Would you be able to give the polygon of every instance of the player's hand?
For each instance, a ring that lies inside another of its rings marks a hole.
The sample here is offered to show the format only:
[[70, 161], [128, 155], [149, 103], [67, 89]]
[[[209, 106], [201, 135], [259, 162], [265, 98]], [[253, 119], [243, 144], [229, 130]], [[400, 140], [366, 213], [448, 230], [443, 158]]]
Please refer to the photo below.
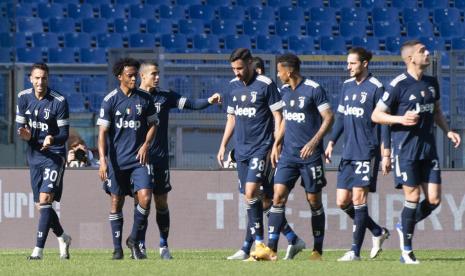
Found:
[[449, 131], [447, 134], [447, 137], [451, 140], [454, 145], [454, 148], [456, 148], [460, 145], [461, 141], [461, 138], [459, 134], [453, 131]]
[[388, 175], [391, 170], [391, 160], [390, 156], [383, 156], [382, 159], [382, 172], [384, 176]]
[[419, 115], [417, 111], [408, 111], [401, 117], [401, 121], [400, 123], [405, 126], [413, 126], [417, 124], [419, 120]]
[[272, 148], [271, 154], [270, 157], [271, 163], [273, 168], [276, 168], [278, 161], [279, 160], [282, 148], [282, 145], [278, 145], [274, 144]]
[[331, 157], [332, 157], [332, 153], [334, 145], [334, 142], [333, 141], [329, 141], [329, 142], [326, 149], [324, 155], [325, 153], [325, 162], [329, 164], [330, 163], [332, 162]]
[[136, 154], [136, 159], [138, 159], [140, 164], [142, 165], [146, 165], [148, 162], [148, 148], [149, 150], [148, 144], [144, 143], [140, 148], [138, 151], [137, 156]]
[[101, 158], [99, 168], [99, 177], [101, 181], [105, 181], [107, 178], [107, 169], [108, 169], [105, 158]]
[[42, 151], [47, 150], [53, 143], [53, 136], [49, 135], [47, 135], [44, 140], [43, 143], [42, 148], [39, 150]]
[[75, 160], [75, 151], [73, 150], [69, 150], [67, 157], [67, 161], [69, 162]]
[[224, 166], [224, 161], [225, 147], [221, 146], [220, 146], [217, 156], [217, 161], [221, 168], [225, 167]]
[[29, 129], [24, 127], [20, 127], [17, 131], [17, 132], [21, 139], [26, 140], [24, 141], [29, 141], [31, 138], [31, 133]]
[[307, 144], [303, 146], [303, 147], [300, 151], [300, 158], [302, 159], [306, 159], [313, 154], [314, 151], [317, 146], [318, 146], [319, 140], [312, 138]]
[[208, 102], [211, 104], [220, 104], [222, 101], [221, 95], [218, 93], [214, 93], [213, 95], [208, 98]]

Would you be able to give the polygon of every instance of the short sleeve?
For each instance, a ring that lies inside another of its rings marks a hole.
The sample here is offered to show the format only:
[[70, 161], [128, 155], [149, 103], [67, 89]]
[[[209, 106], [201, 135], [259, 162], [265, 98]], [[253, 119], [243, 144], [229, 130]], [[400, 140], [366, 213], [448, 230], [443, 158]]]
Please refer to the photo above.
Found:
[[111, 105], [109, 101], [103, 100], [102, 103], [99, 114], [99, 118], [97, 120], [97, 125], [107, 127], [105, 128], [109, 128], [111, 125], [112, 117], [111, 110]]
[[267, 87], [266, 95], [268, 104], [271, 111], [276, 111], [282, 108], [283, 107], [283, 103], [281, 95], [277, 88], [276, 84], [272, 81]]

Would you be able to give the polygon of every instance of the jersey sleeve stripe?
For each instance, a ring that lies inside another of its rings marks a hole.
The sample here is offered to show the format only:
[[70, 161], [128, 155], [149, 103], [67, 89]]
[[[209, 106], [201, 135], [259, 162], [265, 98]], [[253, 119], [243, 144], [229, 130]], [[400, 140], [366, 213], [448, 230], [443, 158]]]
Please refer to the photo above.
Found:
[[328, 103], [324, 103], [322, 104], [317, 107], [319, 111], [320, 112], [321, 112], [330, 108], [330, 104]]
[[181, 97], [178, 102], [178, 109], [183, 110], [186, 102], [187, 100], [187, 98], [185, 97]]
[[234, 107], [228, 106], [227, 109], [227, 113], [230, 114], [235, 114], [235, 110]]
[[157, 121], [158, 117], [156, 113], [152, 115], [147, 118], [147, 120], [149, 123], [153, 123], [153, 122]]
[[343, 105], [339, 105], [337, 109], [337, 112], [342, 113], [346, 112], [345, 111], [345, 107]]
[[283, 101], [281, 100], [269, 106], [270, 110], [272, 111], [276, 111], [282, 108], [283, 106]]
[[60, 127], [64, 126], [69, 125], [69, 120], [65, 119], [61, 119], [63, 120], [57, 120], [57, 126]]
[[110, 121], [109, 121], [102, 119], [99, 118], [97, 121], [96, 125], [97, 123], [97, 125], [107, 127], [107, 128], [110, 127], [111, 124]]
[[25, 117], [18, 115], [16, 115], [16, 117], [15, 121], [18, 123], [22, 124], [26, 124], [27, 122]]
[[377, 104], [377, 108], [378, 107], [383, 111], [385, 112], [390, 110], [389, 106], [387, 106], [385, 102], [380, 99]]

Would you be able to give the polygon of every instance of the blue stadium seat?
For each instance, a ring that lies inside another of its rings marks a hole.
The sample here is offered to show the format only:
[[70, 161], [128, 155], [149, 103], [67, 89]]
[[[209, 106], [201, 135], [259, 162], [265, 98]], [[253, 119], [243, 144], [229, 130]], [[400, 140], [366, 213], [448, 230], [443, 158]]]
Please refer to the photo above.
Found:
[[[90, 94], [96, 94], [101, 96], [106, 94], [109, 91], [106, 76], [95, 75], [97, 76], [87, 77], [81, 77], [80, 80], [80, 90], [83, 94], [87, 96]], [[102, 104], [100, 100], [99, 105]]]
[[267, 35], [270, 31], [270, 22], [265, 20], [245, 20], [243, 24], [243, 26], [244, 34], [248, 35], [253, 36], [261, 34]]
[[76, 83], [79, 81], [77, 79], [71, 76], [61, 76], [51, 75], [49, 83], [50, 87], [64, 95], [67, 99], [68, 102], [70, 102], [70, 98], [69, 97], [73, 94], [77, 93], [77, 87]]
[[155, 36], [152, 34], [138, 33], [140, 34], [131, 34], [129, 40], [129, 47], [142, 47], [151, 48], [155, 47]]
[[277, 8], [281, 7], [292, 6], [292, 0], [267, 0], [267, 6], [273, 7], [277, 7]]
[[17, 32], [28, 33], [32, 33], [43, 32], [43, 24], [41, 19], [40, 18], [32, 17], [18, 17], [20, 18], [16, 18], [16, 30]]
[[59, 47], [59, 43], [58, 36], [56, 33], [34, 33], [32, 36], [32, 43], [33, 47], [42, 47], [55, 48]]
[[121, 18], [125, 18], [126, 16], [126, 10], [125, 5], [111, 4], [103, 4], [101, 5], [100, 6], [100, 16], [103, 18], [112, 19]]
[[204, 33], [205, 25], [205, 21], [200, 19], [191, 19], [189, 20], [183, 19], [178, 22], [179, 30], [179, 32], [184, 34], [191, 35], [200, 34]]
[[366, 8], [384, 7], [387, 7], [386, 0], [360, 0], [360, 6]]
[[290, 36], [288, 39], [288, 49], [296, 54], [303, 54], [308, 53], [315, 50], [314, 41], [312, 37], [306, 36]]
[[130, 7], [130, 11], [129, 13], [131, 18], [148, 19], [155, 19], [157, 10], [157, 6], [153, 5], [142, 4], [139, 4], [135, 5], [131, 5]]
[[367, 25], [366, 22], [358, 21], [353, 21], [345, 22], [341, 21], [339, 28], [340, 34], [341, 36], [350, 38], [358, 36], [365, 36], [366, 34]]
[[439, 37], [433, 37], [429, 36], [427, 37], [420, 37], [419, 40], [426, 46], [429, 51], [435, 51], [433, 50], [440, 51], [445, 51], [446, 47], [445, 46], [445, 41], [443, 38]]
[[171, 5], [171, 0], [146, 0], [145, 3], [145, 4], [154, 5]]
[[465, 9], [465, 0], [455, 0], [455, 7], [461, 9]]
[[237, 34], [237, 27], [236, 25], [238, 21], [234, 20], [213, 20], [211, 23], [211, 33], [215, 34], [216, 35], [233, 35]]
[[278, 21], [275, 26], [276, 34], [283, 37], [293, 36], [297, 36], [302, 35], [302, 27], [299, 21], [295, 20], [290, 20], [288, 21]]
[[[105, 0], [87, 0], [84, 2], [89, 4], [96, 5], [108, 4], [111, 1]], [[61, 0], [66, 2], [68, 0]], [[69, 1], [72, 2], [74, 1]], [[57, 0], [53, 0], [55, 1]]]
[[379, 48], [379, 42], [377, 38], [373, 37], [354, 37], [352, 40], [352, 47], [359, 46], [359, 47], [363, 47], [370, 50], [378, 50]]
[[237, 0], [236, 2], [238, 6], [247, 7], [262, 6], [262, 1], [260, 0]]
[[16, 61], [18, 62], [33, 63], [38, 62], [42, 62], [44, 61], [43, 56], [43, 52], [42, 48], [17, 48], [16, 51]]
[[50, 32], [61, 33], [71, 33], [76, 31], [76, 23], [74, 19], [69, 17], [67, 18], [53, 18], [49, 19], [48, 23], [49, 29]]
[[372, 17], [374, 22], [385, 21], [399, 21], [399, 10], [396, 8], [374, 8], [372, 11]]
[[213, 6], [205, 5], [193, 5], [189, 7], [189, 15], [191, 19], [199, 19], [207, 21], [213, 20], [215, 16], [215, 9]]
[[160, 18], [167, 18], [175, 20], [185, 19], [186, 17], [186, 12], [184, 7], [180, 6], [174, 6], [163, 5], [159, 6], [159, 14]]
[[340, 9], [341, 8], [346, 8], [355, 7], [355, 1], [353, 0], [329, 0], [329, 6], [331, 7]]
[[340, 12], [341, 14], [341, 21], [347, 22], [352, 21], [359, 21], [368, 22], [368, 13], [366, 9], [364, 8], [353, 7], [349, 8], [345, 7], [347, 8], [342, 8]]
[[16, 14], [16, 17], [32, 17], [36, 8], [36, 4], [26, 3], [18, 3], [16, 4], [12, 3], [8, 3], [7, 6], [7, 14], [10, 15]]
[[394, 54], [400, 54], [400, 49], [402, 45], [407, 39], [408, 38], [402, 37], [387, 37], [385, 43], [386, 50]]
[[8, 48], [0, 48], [0, 63], [10, 63], [12, 61], [11, 58], [11, 50]]
[[429, 20], [429, 10], [425, 8], [405, 8], [402, 13], [402, 17], [404, 22], [425, 22]]
[[149, 19], [148, 21], [147, 19], [147, 24], [146, 30], [147, 28], [147, 33], [151, 33], [159, 35], [167, 34], [171, 34], [173, 31], [173, 22], [169, 19], [161, 19], [157, 20], [153, 19]]
[[175, 0], [175, 3], [178, 5], [186, 6], [189, 5], [201, 5], [203, 0]]
[[221, 51], [219, 41], [219, 37], [215, 35], [200, 34], [193, 36], [193, 49], [198, 52], [207, 53], [220, 53]]
[[54, 3], [53, 4], [47, 3], [42, 3], [38, 4], [38, 16], [43, 19], [54, 18], [59, 18], [64, 17], [64, 7], [62, 4]]
[[[107, 63], [106, 53], [104, 49], [100, 48], [94, 49], [83, 48], [85, 49], [80, 49], [80, 62], [84, 63], [88, 63], [103, 64]], [[117, 46], [112, 46], [112, 48], [117, 48]]]
[[407, 25], [407, 36], [413, 38], [423, 36], [434, 36], [434, 29], [432, 24], [428, 21], [424, 22], [408, 22]]
[[434, 9], [433, 16], [433, 18], [434, 22], [438, 23], [447, 22], [459, 22], [461, 19], [460, 11], [458, 9], [454, 8], [441, 8], [437, 9]]
[[303, 24], [305, 20], [305, 17], [304, 10], [300, 8], [296, 7], [282, 7], [280, 8], [279, 9], [279, 19], [283, 21], [297, 21], [300, 23], [298, 24]]
[[271, 7], [262, 7], [252, 6], [254, 7], [250, 7], [248, 11], [249, 11], [250, 19], [253, 20], [263, 20], [274, 21], [276, 17], [275, 14], [275, 10]]
[[92, 43], [92, 41], [91, 36], [87, 33], [66, 33], [64, 39], [64, 43], [65, 47], [72, 48], [90, 48]]
[[76, 63], [76, 53], [74, 48], [49, 48], [48, 53], [48, 62], [53, 63]]
[[219, 10], [219, 18], [225, 20], [229, 20], [229, 19], [233, 20], [242, 21], [245, 19], [245, 9], [241, 6], [229, 6], [225, 7], [220, 7]]
[[161, 46], [164, 47], [167, 52], [177, 52], [177, 53], [186, 51], [188, 47], [187, 42], [187, 37], [183, 34], [165, 34], [161, 36]]
[[86, 95], [86, 100], [87, 98], [90, 104], [89, 109], [92, 112], [99, 112], [100, 108], [101, 108], [101, 104], [103, 100], [104, 96], [100, 94], [90, 94]]
[[92, 5], [88, 4], [82, 4], [78, 5], [74, 4], [69, 4], [68, 7], [67, 12], [68, 10], [68, 16], [72, 18], [79, 19], [90, 18], [94, 17], [94, 13]]
[[449, 0], [423, 0], [423, 7], [431, 9], [440, 8], [448, 8], [449, 6]]
[[69, 111], [73, 113], [86, 112], [88, 111], [85, 107], [84, 103], [85, 101], [84, 97], [79, 93], [72, 93], [68, 96], [69, 110]]
[[317, 21], [336, 22], [336, 12], [335, 8], [331, 8], [327, 7], [323, 8], [324, 7], [316, 8], [318, 7], [314, 7], [310, 9], [310, 20], [315, 21]]
[[137, 5], [142, 3], [144, 1], [138, 0], [114, 0], [116, 4], [133, 5]]
[[258, 52], [269, 53], [278, 54], [283, 52], [283, 42], [281, 37], [276, 35], [258, 35], [256, 39], [256, 49], [260, 51]]
[[81, 28], [82, 31], [88, 33], [105, 33], [109, 31], [107, 19], [103, 18], [84, 18], [86, 19], [82, 19]]
[[7, 18], [0, 18], [0, 33], [6, 33], [11, 31], [11, 26], [10, 22], [11, 23], [9, 19]]
[[297, 2], [297, 6], [304, 8], [319, 7], [323, 7], [324, 5], [324, 1], [322, 0], [298, 0]]
[[229, 35], [225, 37], [225, 49], [229, 50], [233, 50], [237, 48], [246, 48], [251, 49], [252, 44], [250, 36], [246, 35]]
[[320, 49], [326, 51], [327, 51], [333, 54], [345, 54], [347, 50], [346, 48], [346, 44], [344, 38], [340, 37], [330, 36], [322, 36], [320, 39]]
[[417, 0], [391, 0], [391, 6], [392, 6], [396, 8], [414, 8], [418, 7], [417, 4]]
[[331, 36], [332, 34], [332, 27], [330, 23], [329, 25], [329, 22], [309, 21], [311, 22], [308, 22], [306, 27], [307, 29], [307, 35], [315, 37], [324, 36]]
[[379, 38], [390, 36], [400, 36], [400, 29], [401, 27], [399, 22], [397, 21], [380, 21], [374, 23], [373, 26], [374, 35], [378, 37]]
[[124, 43], [122, 35], [119, 33], [104, 33], [97, 35], [97, 47], [100, 48], [123, 48]]
[[12, 33], [0, 33], [0, 47], [5, 48], [9, 48], [13, 47], [18, 48], [27, 48], [28, 46], [26, 35], [23, 33], [14, 33], [10, 32]]
[[118, 33], [125, 33], [123, 34], [131, 33], [129, 34], [136, 33], [140, 33], [142, 28], [142, 25], [145, 25], [146, 21], [141, 19], [133, 18], [125, 19], [121, 18], [117, 18], [114, 22], [114, 31]]
[[464, 35], [464, 27], [465, 29], [464, 23], [460, 22], [443, 22], [439, 24], [439, 30], [441, 37], [446, 38], [451, 38], [460, 37]]
[[465, 38], [463, 37], [459, 38], [456, 38], [452, 39], [451, 44], [451, 49], [454, 50], [465, 50]]
[[212, 6], [218, 6], [216, 7], [223, 6], [231, 6], [231, 1], [229, 0], [206, 0], [206, 4]]

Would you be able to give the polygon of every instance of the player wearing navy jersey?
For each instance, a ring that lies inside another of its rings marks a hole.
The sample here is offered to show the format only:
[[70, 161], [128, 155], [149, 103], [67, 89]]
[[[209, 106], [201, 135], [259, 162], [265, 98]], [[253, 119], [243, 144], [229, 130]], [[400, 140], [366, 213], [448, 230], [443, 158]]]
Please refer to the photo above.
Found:
[[[153, 194], [156, 211], [156, 219], [160, 234], [160, 246], [159, 251], [161, 259], [168, 260], [172, 258], [168, 246], [168, 241], [170, 222], [170, 214], [167, 201], [168, 197], [168, 193], [171, 189], [169, 165], [168, 131], [169, 111], [174, 108], [181, 110], [185, 109], [198, 110], [206, 108], [212, 104], [219, 103], [221, 98], [217, 92], [207, 99], [199, 99], [193, 101], [175, 92], [167, 90], [163, 90], [159, 88], [159, 68], [157, 63], [153, 62], [144, 62], [141, 66], [140, 71], [141, 83], [139, 88], [152, 96], [158, 117], [157, 126], [157, 132], [155, 138], [150, 147], [150, 165], [153, 170]], [[145, 252], [145, 232], [148, 227], [145, 227], [140, 246], [143, 252]]]
[[[396, 225], [400, 240], [401, 254], [401, 262], [408, 264], [419, 264], [412, 250], [412, 240], [416, 223], [424, 219], [435, 209], [439, 206], [441, 198], [441, 184], [440, 171], [433, 127], [435, 123], [439, 126], [457, 148], [462, 138], [455, 132], [450, 130], [441, 109], [439, 86], [437, 78], [423, 74], [430, 63], [429, 52], [421, 41], [413, 40], [404, 43], [401, 48], [401, 56], [406, 65], [406, 71], [392, 80], [387, 90], [383, 95], [372, 115], [372, 121], [382, 124], [391, 125], [392, 146], [395, 162], [395, 180], [396, 188], [403, 188], [405, 201], [401, 216], [401, 222]], [[425, 199], [419, 203], [422, 189]]]
[[273, 205], [270, 211], [269, 226], [269, 235], [268, 246], [264, 248], [258, 248], [250, 255], [258, 260], [276, 260], [279, 234], [285, 223], [285, 206], [289, 194], [299, 177], [301, 177], [301, 185], [305, 188], [306, 195], [312, 214], [312, 227], [314, 239], [314, 246], [310, 260], [320, 260], [323, 253], [323, 243], [325, 227], [325, 215], [321, 197], [322, 188], [326, 185], [323, 163], [323, 137], [330, 130], [333, 120], [333, 115], [324, 89], [317, 83], [300, 75], [300, 60], [295, 54], [285, 54], [277, 58], [278, 77], [284, 85], [281, 90], [284, 109], [283, 114], [284, 119], [278, 128], [278, 132], [271, 155], [271, 160], [273, 165], [277, 164], [274, 182], [274, 190]]
[[65, 146], [69, 132], [69, 115], [68, 104], [65, 98], [56, 91], [48, 87], [49, 70], [46, 64], [38, 63], [32, 65], [30, 77], [33, 88], [22, 91], [18, 94], [16, 116], [17, 132], [20, 138], [28, 142], [27, 159], [30, 169], [31, 185], [35, 203], [40, 212], [36, 245], [28, 259], [37, 260], [42, 259], [44, 247], [50, 227], [58, 239], [61, 259], [69, 259], [69, 247], [71, 243], [71, 237], [65, 234], [58, 217], [52, 205], [54, 201], [60, 202], [63, 186], [63, 176], [65, 165]]
[[[368, 213], [367, 202], [369, 191], [376, 192], [376, 182], [381, 152], [383, 156], [383, 173], [387, 174], [390, 169], [390, 150], [388, 146], [389, 137], [389, 131], [387, 126], [382, 127], [371, 121], [371, 115], [384, 90], [382, 83], [369, 73], [368, 66], [373, 55], [365, 49], [360, 47], [356, 47], [349, 50], [347, 58], [347, 69], [351, 78], [344, 82], [340, 95], [336, 121], [325, 152], [328, 162], [330, 162], [333, 148], [342, 134], [344, 135], [342, 159], [339, 165], [337, 187], [337, 205], [354, 220], [353, 240], [352, 247], [339, 261], [353, 261], [360, 260], [360, 252], [367, 227], [373, 234], [373, 246], [370, 254], [370, 258], [376, 258], [381, 250], [382, 243], [389, 235], [387, 228], [382, 228], [372, 220]], [[381, 131], [384, 135], [382, 142]]]
[[122, 208], [125, 196], [135, 193], [139, 204], [134, 209], [134, 221], [131, 234], [126, 243], [131, 250], [132, 256], [136, 259], [142, 259], [147, 257], [140, 251], [139, 244], [143, 229], [147, 223], [150, 208], [152, 191], [152, 170], [148, 163], [150, 146], [155, 135], [156, 130], [155, 123], [157, 117], [152, 98], [136, 87], [136, 80], [140, 62], [130, 58], [124, 58], [115, 63], [113, 67], [113, 73], [120, 83], [119, 87], [112, 91], [104, 98], [97, 123], [99, 130], [98, 145], [100, 160], [99, 176], [102, 181], [106, 180], [107, 190], [111, 196], [111, 209], [109, 217], [114, 245], [113, 259], [123, 259], [123, 253], [121, 243], [122, 238], [123, 220]]
[[227, 111], [228, 115], [223, 137], [217, 157], [219, 164], [222, 166], [227, 145], [234, 132], [235, 148], [235, 156], [239, 180], [239, 189], [245, 196], [247, 203], [248, 226], [251, 230], [257, 247], [264, 247], [263, 240], [263, 208], [261, 197], [260, 187], [264, 181], [264, 173], [266, 158], [272, 146], [273, 140], [273, 129], [278, 129], [282, 119], [281, 109], [282, 105], [281, 97], [274, 82], [265, 76], [259, 75], [254, 70], [250, 51], [244, 48], [240, 48], [233, 51], [229, 59], [236, 78], [230, 81], [227, 96]]

